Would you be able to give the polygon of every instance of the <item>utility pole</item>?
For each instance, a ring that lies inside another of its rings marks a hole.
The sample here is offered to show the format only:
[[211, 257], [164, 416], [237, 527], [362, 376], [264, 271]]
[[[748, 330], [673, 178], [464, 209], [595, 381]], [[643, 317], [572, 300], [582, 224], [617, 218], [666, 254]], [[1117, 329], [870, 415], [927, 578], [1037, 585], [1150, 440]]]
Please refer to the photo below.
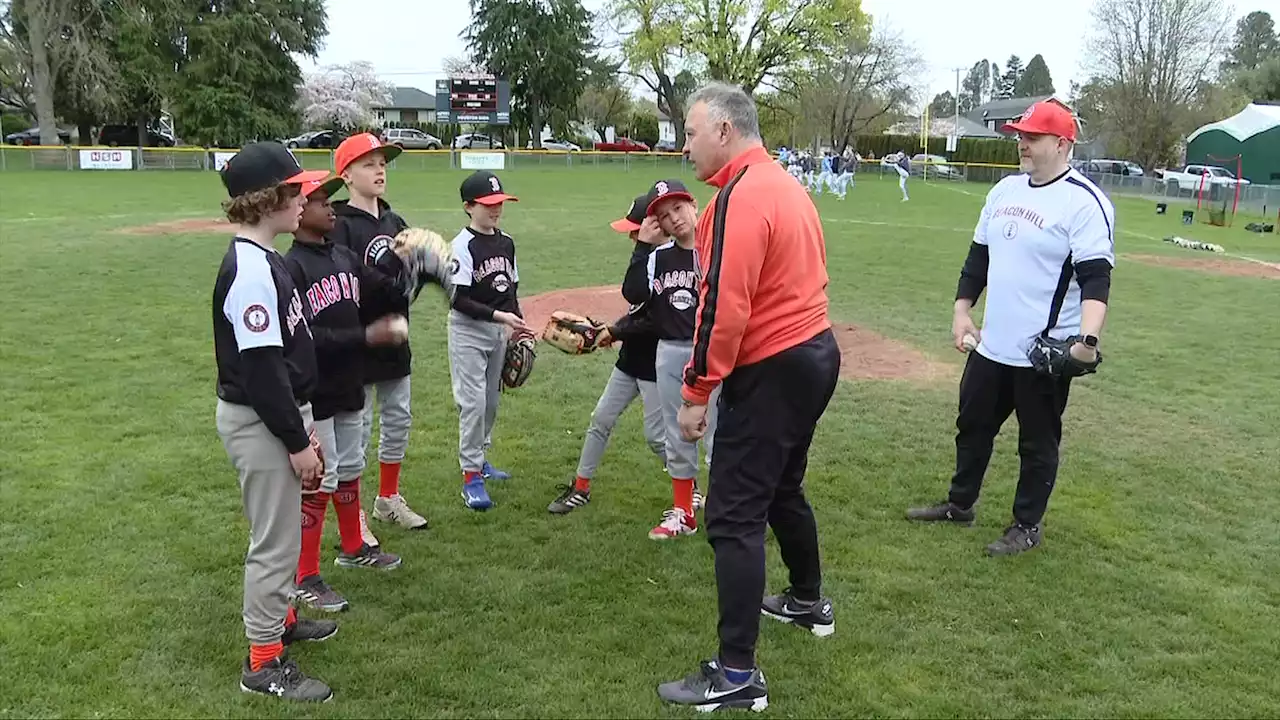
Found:
[[958, 149], [959, 129], [959, 101], [961, 81], [960, 80], [960, 74], [965, 68], [952, 68], [956, 74], [955, 110], [952, 136], [955, 138], [953, 147], [949, 148], [950, 152], [954, 152]]

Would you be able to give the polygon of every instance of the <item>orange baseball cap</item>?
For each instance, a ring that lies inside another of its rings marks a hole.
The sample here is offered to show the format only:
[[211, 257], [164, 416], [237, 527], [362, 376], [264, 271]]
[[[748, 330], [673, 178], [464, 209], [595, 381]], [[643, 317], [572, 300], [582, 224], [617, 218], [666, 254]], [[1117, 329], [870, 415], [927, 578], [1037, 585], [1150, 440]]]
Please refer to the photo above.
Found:
[[1071, 110], [1056, 100], [1050, 99], [1031, 104], [1018, 121], [1004, 124], [1000, 129], [1004, 131], [1052, 135], [1064, 138], [1074, 142], [1077, 136], [1077, 124]]
[[335, 171], [339, 176], [356, 160], [372, 152], [381, 152], [389, 163], [402, 152], [402, 148], [394, 145], [385, 145], [374, 135], [370, 133], [361, 133], [349, 137], [340, 143], [335, 153]]
[[326, 196], [330, 197], [337, 192], [337, 190], [344, 186], [345, 182], [341, 176], [335, 176], [327, 179], [323, 178], [312, 180], [302, 183], [301, 191], [302, 197], [307, 197], [317, 190], [322, 190]]

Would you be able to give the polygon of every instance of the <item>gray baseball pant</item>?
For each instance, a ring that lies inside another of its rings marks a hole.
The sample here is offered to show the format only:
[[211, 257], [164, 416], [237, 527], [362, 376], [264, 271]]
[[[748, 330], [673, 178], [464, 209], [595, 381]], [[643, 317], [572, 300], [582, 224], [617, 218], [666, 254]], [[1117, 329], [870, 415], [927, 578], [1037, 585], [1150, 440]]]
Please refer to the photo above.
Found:
[[[301, 481], [292, 468], [287, 450], [281, 441], [270, 432], [252, 407], [219, 401], [216, 410], [216, 427], [228, 456], [238, 473], [244, 513], [249, 523], [250, 540], [245, 560], [242, 614], [247, 639], [254, 644], [269, 644], [279, 641], [282, 636], [301, 548]], [[310, 428], [314, 422], [310, 403], [300, 408], [305, 428]]]
[[324, 455], [325, 471], [319, 491], [333, 493], [337, 491], [339, 482], [347, 482], [360, 477], [365, 468], [364, 421], [363, 412], [343, 412], [329, 418], [315, 421], [316, 435]]
[[372, 437], [375, 396], [379, 409], [379, 430], [378, 461], [386, 463], [401, 463], [405, 457], [411, 424], [411, 390], [410, 375], [396, 379], [376, 382], [365, 386], [365, 403], [363, 411], [363, 430], [361, 452], [366, 452]]
[[577, 472], [578, 477], [591, 479], [603, 455], [617, 421], [626, 408], [639, 396], [642, 401], [644, 416], [644, 434], [650, 449], [665, 462], [665, 428], [662, 407], [656, 382], [641, 380], [622, 371], [615, 366], [591, 416], [591, 422], [586, 434]]
[[[656, 369], [658, 389], [662, 404], [665, 427], [665, 452], [668, 470], [671, 477], [685, 479], [696, 478], [699, 467], [698, 458], [698, 442], [689, 442], [684, 440], [679, 428], [678, 413], [683, 401], [681, 393], [684, 369], [692, 357], [693, 341], [660, 340], [657, 347]], [[711, 463], [718, 412], [717, 407], [720, 391], [718, 386], [708, 399], [707, 430], [701, 441], [705, 453], [707, 466]]]
[[501, 375], [504, 363], [508, 333], [505, 325], [494, 322], [477, 320], [456, 311], [450, 311], [448, 323], [448, 347], [453, 394], [459, 413], [459, 459], [462, 472], [480, 473], [485, 461], [485, 455], [491, 444], [492, 431], [496, 420], [501, 391]]

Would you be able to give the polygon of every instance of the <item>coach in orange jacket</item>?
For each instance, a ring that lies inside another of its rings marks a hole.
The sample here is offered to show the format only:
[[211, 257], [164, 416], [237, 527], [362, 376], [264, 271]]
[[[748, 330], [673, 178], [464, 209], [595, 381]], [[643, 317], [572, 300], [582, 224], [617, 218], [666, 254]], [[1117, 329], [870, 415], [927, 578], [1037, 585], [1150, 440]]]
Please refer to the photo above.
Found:
[[[816, 522], [802, 490], [808, 452], [817, 424], [836, 388], [841, 359], [828, 316], [826, 253], [820, 218], [805, 188], [773, 160], [761, 143], [756, 105], [740, 88], [710, 83], [691, 97], [686, 122], [686, 147], [698, 178], [719, 189], [699, 220], [696, 243], [702, 281], [692, 357], [685, 374], [679, 424], [686, 439], [697, 439], [705, 432], [708, 397], [718, 385], [722, 390], [704, 519], [714, 552], [719, 602], [719, 655], [685, 678], [658, 687], [663, 700], [705, 709], [767, 706], [767, 686], [754, 658], [761, 613], [825, 636], [835, 631], [830, 599], [823, 598]], [[773, 529], [790, 576], [789, 588], [765, 598], [765, 523]]]

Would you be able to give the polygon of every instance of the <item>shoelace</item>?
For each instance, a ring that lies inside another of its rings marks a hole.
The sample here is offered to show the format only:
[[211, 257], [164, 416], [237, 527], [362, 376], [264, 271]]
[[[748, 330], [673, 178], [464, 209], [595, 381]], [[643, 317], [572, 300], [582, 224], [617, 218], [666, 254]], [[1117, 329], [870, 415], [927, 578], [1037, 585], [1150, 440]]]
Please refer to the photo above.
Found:
[[686, 515], [683, 509], [679, 508], [671, 508], [663, 512], [663, 519], [661, 526], [670, 530], [677, 531], [683, 528]]

